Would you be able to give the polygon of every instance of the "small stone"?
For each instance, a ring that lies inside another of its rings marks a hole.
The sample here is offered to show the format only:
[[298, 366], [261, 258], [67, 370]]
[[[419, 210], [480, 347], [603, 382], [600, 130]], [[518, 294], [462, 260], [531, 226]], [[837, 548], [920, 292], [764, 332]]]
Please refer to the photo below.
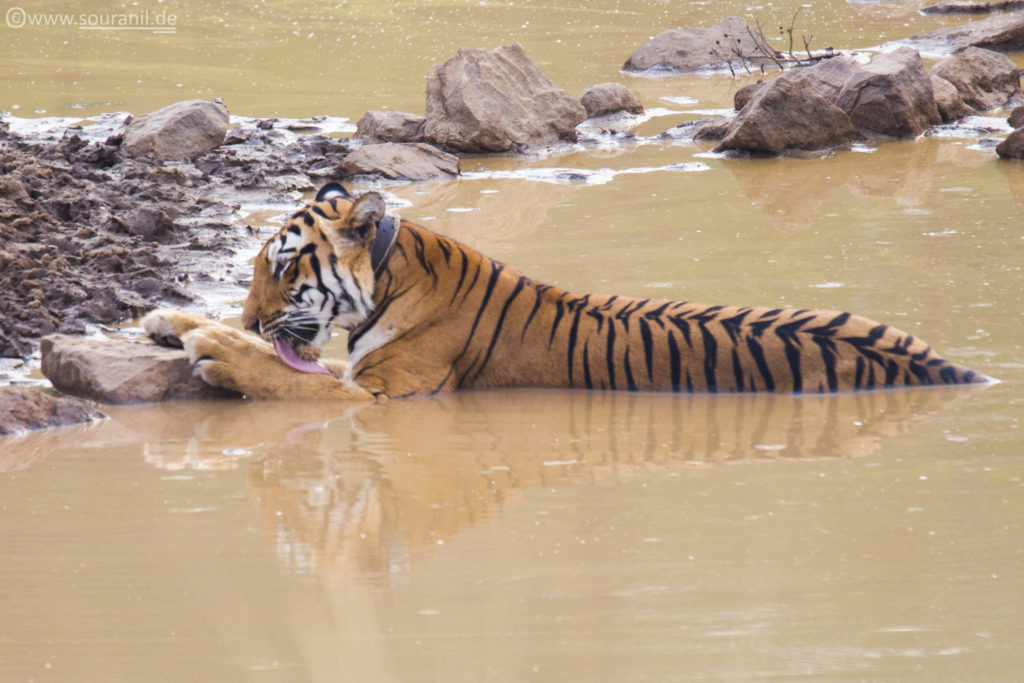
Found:
[[630, 89], [621, 84], [612, 82], [595, 85], [588, 88], [581, 93], [578, 100], [586, 111], [588, 118], [593, 118], [622, 111], [637, 115], [644, 113], [644, 108], [639, 99]]

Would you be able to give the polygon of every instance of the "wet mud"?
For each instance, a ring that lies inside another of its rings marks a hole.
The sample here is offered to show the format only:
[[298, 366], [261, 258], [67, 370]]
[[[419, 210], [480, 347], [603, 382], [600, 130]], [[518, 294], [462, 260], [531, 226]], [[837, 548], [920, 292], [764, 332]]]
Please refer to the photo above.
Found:
[[246, 225], [241, 208], [243, 202], [283, 203], [336, 173], [337, 166], [348, 152], [348, 141], [318, 133], [315, 119], [302, 136], [274, 119], [244, 121], [233, 129], [222, 147], [192, 161], [160, 162], [127, 156], [122, 150], [118, 121], [66, 127], [60, 132], [21, 134], [7, 121], [0, 121], [0, 358], [25, 358], [37, 350], [40, 336], [55, 332], [81, 334], [93, 326], [111, 325], [132, 319], [159, 305], [184, 305], [194, 301], [190, 286], [205, 280], [229, 280], [244, 287], [246, 274], [227, 272], [228, 256], [254, 244], [253, 230]]

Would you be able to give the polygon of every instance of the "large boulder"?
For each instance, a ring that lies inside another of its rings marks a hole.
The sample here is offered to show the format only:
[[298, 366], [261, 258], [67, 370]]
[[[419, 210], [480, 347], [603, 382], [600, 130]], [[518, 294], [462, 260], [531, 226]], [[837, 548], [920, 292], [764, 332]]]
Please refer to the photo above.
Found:
[[211, 101], [201, 100], [191, 100], [174, 103], [156, 111], [136, 117], [130, 121], [125, 131], [121, 148], [129, 156], [148, 156], [162, 161], [171, 160], [193, 159], [214, 149], [223, 143], [229, 124], [228, 110], [219, 98]]
[[822, 60], [811, 66], [798, 68], [786, 73], [784, 77], [794, 80], [805, 80], [821, 94], [828, 101], [835, 103], [840, 93], [853, 76], [863, 71], [863, 66], [848, 56], [838, 54], [827, 59]]
[[365, 145], [350, 154], [342, 161], [341, 170], [350, 175], [379, 175], [392, 180], [408, 180], [412, 181], [448, 178], [460, 175], [459, 158], [424, 143], [381, 143]]
[[526, 54], [521, 45], [513, 44], [491, 50], [461, 49], [444, 64], [433, 66], [428, 74], [427, 87], [425, 137], [430, 143], [463, 152], [502, 152], [523, 146], [577, 139], [575, 127], [587, 118], [585, 109], [562, 89], [555, 85]]
[[947, 54], [973, 46], [1004, 52], [1012, 52], [1024, 50], [1024, 15], [1018, 13], [999, 15], [949, 28], [940, 29], [921, 36], [917, 36], [896, 42], [905, 45], [909, 45], [922, 51]]
[[1014, 131], [996, 147], [996, 151], [999, 156], [1003, 158], [1010, 159], [1024, 160], [1024, 128], [1019, 128]]
[[56, 334], [43, 337], [41, 345], [43, 373], [57, 389], [65, 393], [109, 404], [124, 404], [178, 400], [239, 397], [239, 394], [208, 385], [193, 374], [193, 368], [183, 350], [167, 348], [150, 343], [125, 340], [98, 341], [94, 339]]
[[723, 68], [732, 64], [741, 69], [744, 63], [754, 66], [765, 66], [775, 63], [768, 55], [775, 55], [774, 51], [766, 42], [742, 17], [728, 17], [708, 28], [684, 27], [665, 31], [652, 38], [638, 48], [628, 59], [623, 68], [627, 71], [656, 71], [687, 72]]
[[414, 142], [421, 142], [424, 138], [425, 117], [418, 115], [404, 112], [385, 110], [373, 110], [365, 113], [357, 123], [357, 127], [352, 139], [361, 139], [376, 142], [393, 142], [397, 143]]
[[92, 406], [78, 399], [56, 395], [35, 387], [13, 386], [0, 387], [0, 436], [9, 435], [31, 430], [82, 423], [104, 418], [103, 414]]
[[891, 136], [909, 138], [918, 136], [931, 126], [939, 124], [942, 120], [935, 102], [930, 79], [924, 68], [919, 54], [911, 48], [901, 47], [894, 51], [877, 55], [872, 61], [853, 74], [836, 97], [835, 103], [847, 112], [857, 129]]
[[644, 108], [638, 97], [627, 87], [618, 83], [611, 82], [594, 85], [588, 88], [581, 93], [578, 100], [585, 110], [588, 118], [593, 118], [604, 115], [625, 111], [631, 114], [644, 114]]
[[778, 78], [770, 82], [753, 97], [731, 123], [727, 134], [715, 151], [736, 150], [775, 155], [791, 149], [816, 150], [850, 142], [860, 137], [846, 112], [826, 100], [807, 80]]
[[957, 90], [965, 104], [980, 111], [999, 108], [1016, 103], [1022, 96], [1019, 73], [1015, 64], [1006, 56], [990, 50], [971, 47], [935, 65], [931, 71], [932, 75], [950, 82]]

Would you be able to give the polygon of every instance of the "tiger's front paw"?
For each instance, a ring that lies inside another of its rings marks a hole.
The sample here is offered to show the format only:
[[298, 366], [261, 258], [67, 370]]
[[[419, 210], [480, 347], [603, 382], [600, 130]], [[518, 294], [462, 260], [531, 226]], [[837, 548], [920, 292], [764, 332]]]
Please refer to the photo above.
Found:
[[243, 394], [251, 398], [280, 399], [317, 399], [372, 400], [373, 396], [364, 389], [332, 374], [311, 374], [299, 372], [289, 367], [278, 358], [272, 347], [257, 337], [223, 326], [203, 326], [188, 332], [182, 337], [185, 349], [197, 375], [209, 384], [226, 388]]
[[147, 314], [141, 319], [140, 324], [148, 337], [159, 345], [178, 348], [183, 348], [183, 338], [186, 333], [203, 326], [220, 324], [203, 317], [174, 309], [157, 309]]

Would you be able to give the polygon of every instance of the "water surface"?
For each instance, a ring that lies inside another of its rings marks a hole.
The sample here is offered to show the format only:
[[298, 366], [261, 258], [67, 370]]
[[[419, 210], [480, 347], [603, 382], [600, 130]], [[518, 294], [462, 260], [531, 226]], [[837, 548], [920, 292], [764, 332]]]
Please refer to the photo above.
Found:
[[[899, 391], [831, 396], [684, 396], [530, 391], [478, 392], [365, 406], [253, 402], [109, 408], [109, 421], [0, 441], [0, 680], [358, 681], [1012, 680], [1024, 664], [1024, 504], [1020, 442], [1024, 167], [997, 161], [986, 134], [951, 133], [811, 159], [728, 159], [709, 155], [707, 144], [646, 142], [557, 149], [530, 158], [467, 158], [460, 181], [388, 187], [404, 215], [566, 289], [713, 302], [849, 309], [920, 335], [949, 357], [1003, 381], [986, 388]], [[3, 107], [21, 116], [142, 112], [185, 97], [224, 97], [234, 114], [359, 117], [367, 108], [421, 110], [426, 71], [461, 47], [521, 42], [552, 78], [574, 94], [596, 81], [624, 81], [661, 114], [638, 127], [641, 138], [729, 103], [747, 77], [695, 76], [650, 80], [617, 72], [635, 46], [664, 28], [753, 13], [744, 3], [590, 2], [562, 7], [536, 2], [344, 2], [328, 7], [285, 1], [207, 6], [169, 0], [149, 6], [181, 15], [175, 34], [113, 33], [39, 27], [5, 31]], [[959, 21], [918, 15], [916, 2], [850, 3], [831, 1], [803, 8], [798, 18], [817, 46], [866, 47]], [[757, 11], [788, 21], [798, 4], [778, 1]], [[64, 5], [93, 13], [119, 10], [83, 1]], [[250, 218], [269, 230], [274, 211]]]

